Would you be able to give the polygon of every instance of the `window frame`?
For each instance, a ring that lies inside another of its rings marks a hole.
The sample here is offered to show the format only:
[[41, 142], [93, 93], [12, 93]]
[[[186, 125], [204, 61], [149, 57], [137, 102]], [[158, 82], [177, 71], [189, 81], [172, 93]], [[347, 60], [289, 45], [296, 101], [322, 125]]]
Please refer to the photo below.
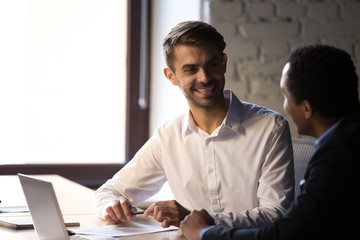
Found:
[[[143, 91], [148, 99], [150, 82], [149, 63], [150, 48], [149, 33], [150, 26], [151, 0], [128, 0], [128, 24], [127, 55], [127, 75], [126, 79], [127, 83], [126, 110], [125, 155], [125, 164], [29, 164], [8, 164], [0, 166], [0, 175], [13, 175], [18, 173], [29, 174], [57, 174], [88, 187], [95, 189], [111, 177], [127, 163], [147, 140], [149, 136], [149, 107], [143, 107], [139, 106], [140, 88], [142, 87], [139, 78], [139, 73], [145, 69], [146, 74], [142, 80], [142, 84], [146, 85]], [[144, 36], [147, 40], [141, 44]]]

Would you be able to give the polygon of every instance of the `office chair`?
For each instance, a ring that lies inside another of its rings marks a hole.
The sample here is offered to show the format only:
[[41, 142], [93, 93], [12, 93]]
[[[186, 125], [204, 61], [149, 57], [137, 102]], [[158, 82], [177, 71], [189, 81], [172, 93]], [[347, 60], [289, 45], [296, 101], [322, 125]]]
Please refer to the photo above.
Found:
[[293, 150], [294, 160], [295, 182], [295, 199], [300, 192], [300, 182], [302, 178], [303, 178], [307, 168], [308, 163], [315, 151], [314, 145], [315, 141], [313, 140], [299, 139], [293, 138], [292, 140]]

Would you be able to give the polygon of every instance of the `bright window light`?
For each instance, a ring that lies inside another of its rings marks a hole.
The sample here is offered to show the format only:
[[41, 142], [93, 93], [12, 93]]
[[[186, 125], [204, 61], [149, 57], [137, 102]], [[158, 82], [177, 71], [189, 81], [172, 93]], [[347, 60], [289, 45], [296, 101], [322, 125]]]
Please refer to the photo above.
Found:
[[0, 40], [0, 164], [55, 163], [124, 163], [126, 77], [126, 39], [127, 11], [126, 0], [26, 0], [6, 1], [0, 0], [0, 31], [2, 36]]

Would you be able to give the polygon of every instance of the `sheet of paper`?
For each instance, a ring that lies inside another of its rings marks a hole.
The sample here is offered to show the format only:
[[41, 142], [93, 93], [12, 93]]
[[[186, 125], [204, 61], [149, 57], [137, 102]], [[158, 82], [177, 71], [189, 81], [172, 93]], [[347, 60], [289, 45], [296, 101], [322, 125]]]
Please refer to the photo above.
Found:
[[159, 232], [168, 231], [178, 230], [178, 228], [172, 226], [168, 228], [162, 228], [161, 226], [149, 225], [140, 223], [132, 222], [127, 222], [117, 225], [107, 225], [90, 228], [80, 229], [74, 229], [73, 231], [77, 233], [77, 234], [92, 235], [99, 235], [111, 237], [118, 237], [136, 235], [151, 233]]
[[29, 210], [27, 206], [0, 206], [0, 213], [9, 213], [24, 212], [28, 212]]
[[[0, 215], [0, 226], [16, 229], [29, 229], [33, 228], [33, 221], [31, 217], [1, 217]], [[80, 222], [76, 221], [70, 221], [65, 219], [65, 225], [68, 227], [76, 226], [80, 226]]]

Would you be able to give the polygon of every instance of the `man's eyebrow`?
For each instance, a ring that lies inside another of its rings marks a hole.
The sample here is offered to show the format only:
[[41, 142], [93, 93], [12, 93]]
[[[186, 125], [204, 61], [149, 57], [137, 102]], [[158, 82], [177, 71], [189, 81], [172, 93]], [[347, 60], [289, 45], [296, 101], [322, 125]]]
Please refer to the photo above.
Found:
[[189, 68], [195, 67], [197, 65], [195, 64], [186, 64], [182, 66], [181, 69], [183, 70]]
[[[187, 68], [197, 67], [199, 65], [195, 64], [186, 64], [182, 66], [181, 69], [183, 70]], [[208, 64], [215, 61], [219, 61], [217, 57], [215, 57], [211, 59], [206, 62], [206, 64]]]

